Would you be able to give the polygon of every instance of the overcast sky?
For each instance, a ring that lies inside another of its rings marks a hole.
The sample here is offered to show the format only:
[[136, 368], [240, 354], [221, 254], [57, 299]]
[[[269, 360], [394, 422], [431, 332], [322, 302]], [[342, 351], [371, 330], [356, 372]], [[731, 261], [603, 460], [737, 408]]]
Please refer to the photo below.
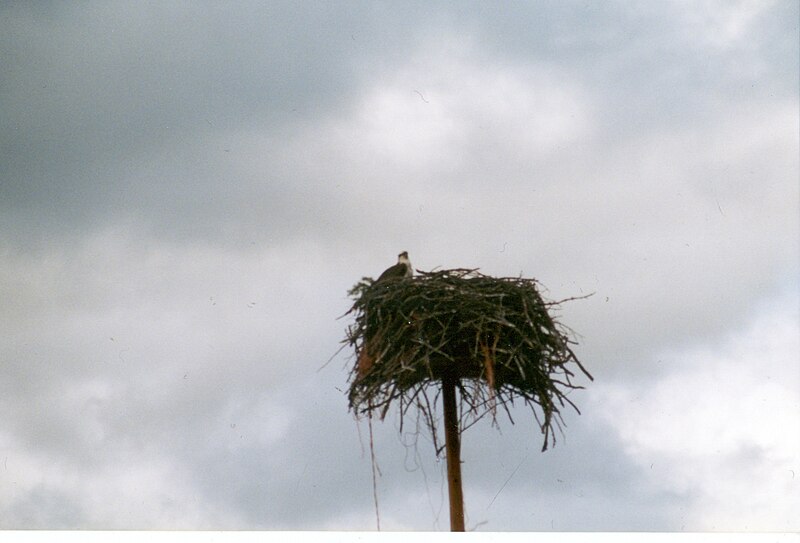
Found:
[[[444, 3], [430, 2], [2, 3], [0, 22], [0, 528], [374, 530], [377, 523], [367, 425], [349, 413], [345, 393], [352, 352], [335, 354], [349, 324], [347, 290], [363, 276], [375, 277], [406, 249], [416, 269], [475, 267], [490, 275], [537, 277], [551, 300], [594, 293], [564, 306], [559, 317], [578, 334], [578, 355], [596, 379], [571, 396], [583, 414], [567, 413], [565, 435], [544, 454], [535, 420], [523, 409], [494, 429], [487, 420], [465, 431], [462, 446], [467, 528], [482, 530], [800, 531], [800, 237], [797, 1]], [[449, 528], [443, 461], [437, 461], [428, 437], [392, 414], [373, 425], [381, 529], [442, 530]]]

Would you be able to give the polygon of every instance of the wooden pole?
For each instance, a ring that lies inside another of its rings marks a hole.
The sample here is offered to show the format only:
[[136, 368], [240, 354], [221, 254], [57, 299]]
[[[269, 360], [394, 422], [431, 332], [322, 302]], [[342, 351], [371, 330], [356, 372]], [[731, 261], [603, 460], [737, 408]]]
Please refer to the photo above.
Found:
[[461, 473], [459, 424], [456, 400], [456, 387], [457, 379], [451, 376], [445, 376], [442, 380], [444, 411], [445, 441], [447, 465], [451, 532], [465, 532], [463, 498]]

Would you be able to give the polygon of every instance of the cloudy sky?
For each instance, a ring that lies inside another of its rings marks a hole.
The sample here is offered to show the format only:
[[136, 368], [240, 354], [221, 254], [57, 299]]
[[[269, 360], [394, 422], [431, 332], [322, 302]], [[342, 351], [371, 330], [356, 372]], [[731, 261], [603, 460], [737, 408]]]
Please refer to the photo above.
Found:
[[429, 438], [393, 414], [372, 426], [378, 468], [376, 515], [367, 423], [349, 413], [345, 393], [351, 352], [336, 353], [347, 327], [348, 289], [363, 276], [376, 276], [407, 249], [416, 268], [477, 267], [489, 275], [537, 277], [551, 300], [594, 293], [562, 307], [561, 320], [577, 332], [578, 354], [596, 380], [571, 396], [583, 414], [567, 413], [565, 435], [546, 453], [530, 412], [475, 425], [462, 436], [467, 527], [476, 530], [603, 531], [800, 530], [800, 501], [800, 209], [798, 183], [798, 3], [793, 1], [674, 1], [469, 3], [465, 2], [3, 3], [0, 17], [0, 528], [375, 530], [419, 530], [449, 528], [443, 461], [436, 459]]

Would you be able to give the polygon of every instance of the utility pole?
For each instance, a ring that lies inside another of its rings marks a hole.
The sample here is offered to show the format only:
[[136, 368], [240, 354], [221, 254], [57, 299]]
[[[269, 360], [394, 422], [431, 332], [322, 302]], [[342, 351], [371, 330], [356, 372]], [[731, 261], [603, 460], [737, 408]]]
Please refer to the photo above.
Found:
[[444, 410], [445, 442], [446, 451], [450, 513], [450, 521], [451, 531], [458, 532], [465, 531], [463, 496], [461, 472], [460, 445], [459, 425], [456, 398], [456, 387], [458, 378], [448, 374], [442, 377], [442, 387]]

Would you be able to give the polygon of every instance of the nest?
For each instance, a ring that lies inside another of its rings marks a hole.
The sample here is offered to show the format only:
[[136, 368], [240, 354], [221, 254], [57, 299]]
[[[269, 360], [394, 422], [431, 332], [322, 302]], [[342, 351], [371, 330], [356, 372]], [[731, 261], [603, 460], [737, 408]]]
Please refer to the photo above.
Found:
[[513, 425], [510, 408], [517, 400], [530, 407], [544, 436], [543, 451], [554, 437], [553, 426], [562, 427], [561, 409], [567, 405], [581, 412], [567, 396], [572, 390], [583, 388], [575, 383], [576, 370], [592, 380], [571, 349], [570, 331], [548, 313], [562, 302], [544, 302], [535, 279], [489, 277], [472, 270], [454, 269], [422, 273], [412, 278], [393, 279], [376, 282], [366, 277], [349, 292], [355, 303], [349, 312], [355, 312], [355, 323], [349, 327], [344, 342], [354, 348], [357, 360], [350, 374], [349, 405], [357, 415], [377, 413], [383, 418], [391, 404], [400, 403], [401, 420], [411, 406], [417, 406], [427, 422], [436, 444], [436, 417], [434, 412], [440, 390], [439, 381], [454, 379], [460, 392], [462, 414], [471, 415], [473, 422], [489, 413], [495, 414], [498, 406], [504, 409]]

